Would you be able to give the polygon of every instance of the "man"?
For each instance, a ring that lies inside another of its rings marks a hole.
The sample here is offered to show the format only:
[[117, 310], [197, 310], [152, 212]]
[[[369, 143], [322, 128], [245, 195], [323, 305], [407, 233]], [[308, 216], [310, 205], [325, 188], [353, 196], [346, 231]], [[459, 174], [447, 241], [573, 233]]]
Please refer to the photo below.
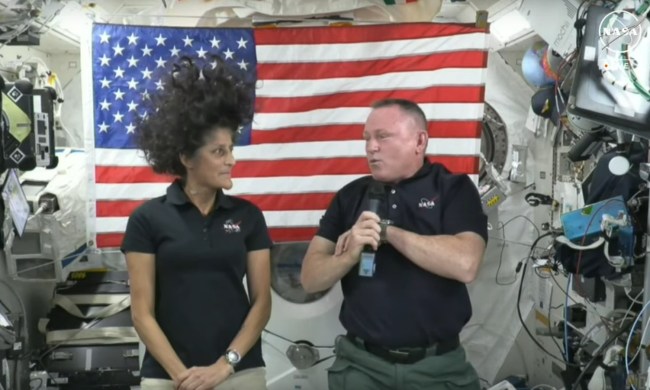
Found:
[[[459, 333], [471, 316], [471, 307], [466, 285], [475, 279], [487, 242], [487, 218], [483, 213], [477, 189], [467, 175], [453, 175], [441, 165], [430, 163], [425, 157], [428, 139], [426, 117], [418, 105], [410, 101], [391, 99], [374, 103], [363, 132], [371, 175], [355, 180], [339, 190], [321, 220], [319, 230], [311, 242], [302, 265], [301, 281], [307, 292], [325, 291], [341, 279], [344, 299], [339, 318], [348, 333], [336, 341], [336, 360], [328, 371], [329, 389], [334, 390], [346, 389], [363, 390], [397, 389], [404, 390], [449, 388], [460, 389], [480, 389], [478, 375], [466, 360], [464, 350], [459, 344]], [[377, 181], [384, 192], [378, 212], [369, 211], [368, 187], [377, 188]], [[364, 261], [359, 264], [364, 247], [373, 249], [377, 253], [363, 256]]]

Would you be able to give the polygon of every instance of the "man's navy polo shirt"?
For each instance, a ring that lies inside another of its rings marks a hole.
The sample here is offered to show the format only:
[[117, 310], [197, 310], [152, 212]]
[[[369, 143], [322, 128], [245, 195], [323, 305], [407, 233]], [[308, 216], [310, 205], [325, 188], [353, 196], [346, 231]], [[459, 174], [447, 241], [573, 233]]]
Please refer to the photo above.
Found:
[[[156, 285], [155, 296], [155, 315], [158, 323], [186, 368], [214, 364], [225, 351], [240, 329], [250, 309], [250, 303], [243, 285], [243, 278], [246, 273], [247, 252], [270, 248], [272, 244], [263, 215], [257, 207], [245, 200], [219, 193], [215, 210], [205, 217], [189, 200], [180, 183], [176, 181], [168, 187], [166, 195], [148, 201], [135, 210], [129, 219], [122, 247], [122, 252], [139, 252], [155, 254]], [[144, 359], [141, 375], [148, 378], [170, 378], [161, 365], [147, 352]], [[260, 339], [243, 358], [236, 370], [263, 366]]]
[[[417, 266], [389, 244], [380, 245], [375, 260], [377, 273], [372, 277], [362, 277], [358, 275], [358, 266], [353, 267], [341, 280], [344, 298], [339, 319], [347, 331], [367, 341], [388, 347], [419, 347], [456, 337], [471, 317], [471, 305], [465, 284], [433, 274]], [[467, 175], [453, 175], [441, 165], [425, 162], [424, 166], [412, 177], [392, 186], [385, 186], [386, 196], [379, 213], [381, 218], [391, 219], [397, 227], [422, 235], [452, 235], [463, 232], [476, 232], [487, 242], [487, 217], [483, 212], [477, 188]], [[338, 192], [321, 220], [318, 235], [335, 243], [341, 234], [350, 229], [364, 210], [368, 210], [367, 190], [372, 178], [367, 176], [349, 183]]]

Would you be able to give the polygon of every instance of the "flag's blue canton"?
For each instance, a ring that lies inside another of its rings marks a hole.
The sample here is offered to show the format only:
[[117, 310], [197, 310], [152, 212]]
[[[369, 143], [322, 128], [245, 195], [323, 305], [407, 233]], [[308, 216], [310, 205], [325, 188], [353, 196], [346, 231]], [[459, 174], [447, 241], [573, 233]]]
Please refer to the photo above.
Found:
[[[137, 116], [147, 115], [141, 104], [143, 98], [161, 91], [164, 87], [161, 77], [170, 74], [173, 63], [186, 55], [202, 64], [209, 64], [213, 55], [218, 55], [234, 67], [243, 71], [249, 80], [256, 81], [256, 61], [253, 32], [248, 29], [165, 28], [114, 25], [95, 25], [93, 29], [93, 71], [95, 144], [97, 148], [135, 148], [132, 138]], [[250, 125], [243, 129], [238, 144], [246, 144], [250, 143]]]

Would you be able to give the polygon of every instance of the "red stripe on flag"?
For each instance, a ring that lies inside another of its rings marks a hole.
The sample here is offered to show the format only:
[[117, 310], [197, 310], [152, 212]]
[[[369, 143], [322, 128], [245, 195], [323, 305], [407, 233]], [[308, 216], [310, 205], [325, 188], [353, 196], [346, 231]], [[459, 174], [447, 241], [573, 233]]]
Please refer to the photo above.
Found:
[[97, 246], [101, 248], [117, 248], [121, 247], [122, 241], [123, 241], [124, 233], [98, 233], [96, 236]]
[[325, 210], [329, 205], [335, 193], [306, 193], [304, 194], [261, 195], [241, 195], [240, 197], [251, 202], [263, 210], [268, 211], [287, 211], [310, 210]]
[[368, 26], [338, 27], [324, 27], [284, 29], [254, 29], [255, 45], [286, 45], [309, 44], [350, 43], [359, 43], [417, 39], [431, 37], [441, 37], [475, 33], [486, 33], [486, 28], [478, 28], [471, 25], [450, 24], [414, 23], [397, 26], [374, 25]]
[[368, 107], [368, 102], [378, 101], [386, 98], [403, 99], [415, 101], [421, 104], [426, 103], [483, 103], [484, 88], [473, 86], [456, 86], [454, 87], [432, 87], [414, 90], [380, 91], [348, 92], [316, 96], [283, 98], [270, 98], [260, 97], [256, 98], [257, 111], [263, 113], [278, 113], [301, 112], [323, 109], [339, 108], [344, 101], [346, 107]]
[[96, 206], [96, 211], [97, 217], [125, 217], [130, 216], [135, 209], [145, 202], [144, 200], [139, 200], [135, 201], [97, 201]]
[[[314, 126], [294, 127], [275, 130], [253, 130], [251, 135], [253, 144], [305, 142], [332, 141], [361, 140], [364, 127], [364, 124], [345, 124], [343, 125], [332, 125]], [[482, 125], [480, 121], [431, 121], [429, 124], [429, 134], [431, 138], [479, 138], [481, 134]]]
[[[269, 228], [269, 232], [271, 239], [275, 242], [300, 241], [310, 241], [315, 234], [318, 228], [316, 227], [308, 227], [304, 228]], [[96, 235], [97, 246], [101, 248], [119, 248], [122, 243], [124, 235], [123, 233], [102, 233]]]
[[338, 62], [334, 63], [328, 62], [316, 62], [304, 64], [298, 63], [259, 63], [257, 67], [258, 78], [262, 80], [306, 80], [330, 78], [359, 77], [400, 72], [428, 71], [446, 68], [481, 68], [485, 66], [485, 53], [478, 51], [461, 51], [459, 52], [433, 54], [363, 61]]
[[304, 241], [311, 241], [318, 229], [317, 227], [305, 227], [303, 228], [269, 228], [269, 232], [271, 239], [275, 242]]
[[[279, 175], [286, 176], [310, 176], [315, 174], [322, 175], [342, 175], [368, 174], [369, 170], [365, 156], [345, 158], [301, 159], [280, 160], [238, 161], [233, 170], [233, 178], [275, 177]], [[101, 174], [102, 180], [97, 180], [97, 183], [111, 184], [118, 184], [127, 183], [124, 174], [139, 178], [138, 183], [164, 183], [172, 181], [168, 177], [155, 174], [150, 167], [126, 167], [105, 166], [96, 168], [96, 172]], [[445, 165], [451, 172], [473, 174], [478, 172], [478, 158], [474, 156], [455, 156], [431, 156], [429, 160]], [[100, 211], [98, 207], [98, 216], [108, 216], [116, 210], [106, 210], [107, 214], [100, 215]]]
[[[286, 176], [311, 176], [316, 172], [320, 175], [340, 175], [369, 174], [369, 168], [365, 157], [356, 157], [352, 158], [295, 159], [272, 161], [267, 160], [261, 161], [239, 161], [233, 171], [233, 178], [244, 177], [275, 177], [279, 175]], [[478, 157], [472, 156], [431, 156], [429, 160], [445, 165], [451, 172], [471, 174], [478, 173]]]
[[174, 180], [173, 176], [157, 174], [148, 166], [144, 167], [130, 166], [125, 167], [105, 166], [95, 166], [95, 183], [141, 183], [145, 182], [156, 183], [163, 183], [170, 182]]
[[[290, 211], [313, 210], [323, 210], [327, 208], [335, 193], [304, 193], [302, 194], [279, 194], [257, 195], [243, 195], [237, 196], [253, 203], [261, 209], [265, 211]], [[135, 209], [146, 201], [97, 201], [97, 217], [127, 217], [131, 215]]]

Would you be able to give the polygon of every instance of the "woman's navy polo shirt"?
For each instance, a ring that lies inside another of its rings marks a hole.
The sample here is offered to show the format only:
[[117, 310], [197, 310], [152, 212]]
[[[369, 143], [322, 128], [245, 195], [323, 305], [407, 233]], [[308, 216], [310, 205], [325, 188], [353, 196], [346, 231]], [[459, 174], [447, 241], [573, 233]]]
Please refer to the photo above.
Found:
[[[471, 305], [465, 284], [433, 274], [419, 267], [387, 243], [379, 247], [375, 257], [376, 271], [374, 277], [360, 277], [357, 265], [341, 279], [344, 299], [339, 318], [347, 331], [367, 341], [388, 347], [419, 347], [455, 338], [471, 317]], [[476, 232], [487, 242], [487, 218], [483, 211], [477, 188], [467, 175], [455, 175], [439, 164], [431, 164], [426, 160], [424, 166], [412, 177], [402, 181], [394, 186], [385, 186], [386, 196], [379, 213], [381, 218], [390, 218], [397, 227], [422, 235], [452, 235], [463, 232]], [[350, 229], [364, 210], [368, 210], [367, 192], [371, 177], [367, 176], [349, 183], [338, 192], [321, 220], [318, 235], [335, 243], [341, 234]]]
[[[225, 351], [240, 329], [250, 309], [250, 303], [243, 285], [243, 278], [246, 274], [247, 252], [270, 248], [272, 244], [263, 215], [257, 207], [245, 200], [219, 193], [215, 210], [204, 217], [185, 195], [179, 180], [168, 186], [166, 195], [148, 201], [135, 210], [129, 219], [122, 247], [122, 252], [138, 252], [155, 254], [155, 315], [158, 323], [186, 368], [214, 364]], [[170, 377], [147, 351], [144, 358], [141, 375], [150, 378], [168, 378]], [[260, 339], [244, 357], [236, 370], [263, 366]]]

